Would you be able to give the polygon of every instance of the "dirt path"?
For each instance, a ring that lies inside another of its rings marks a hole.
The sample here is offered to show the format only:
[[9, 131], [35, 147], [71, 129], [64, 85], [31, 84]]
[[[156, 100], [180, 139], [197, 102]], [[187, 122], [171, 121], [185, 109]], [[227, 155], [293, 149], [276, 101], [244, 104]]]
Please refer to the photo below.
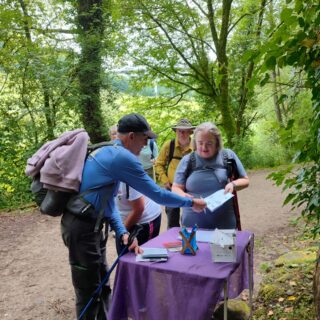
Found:
[[[53, 218], [42, 216], [37, 212], [12, 216], [6, 214], [0, 215], [0, 276], [1, 280], [0, 293], [0, 319], [9, 320], [47, 319], [49, 320], [70, 319], [74, 318], [74, 296], [67, 257], [67, 252], [60, 237], [60, 223], [59, 218]], [[269, 171], [257, 171], [249, 174], [251, 183], [249, 189], [240, 192], [239, 197], [242, 220], [242, 229], [255, 232], [255, 281], [257, 289], [260, 280], [259, 267], [260, 263], [271, 259], [287, 250], [285, 243], [288, 235], [294, 230], [287, 224], [293, 216], [287, 207], [283, 208], [282, 203], [284, 198], [279, 189], [273, 186], [271, 182], [265, 179]], [[115, 260], [115, 252], [112, 238], [109, 238], [109, 263]], [[165, 216], [161, 227], [165, 229]]]

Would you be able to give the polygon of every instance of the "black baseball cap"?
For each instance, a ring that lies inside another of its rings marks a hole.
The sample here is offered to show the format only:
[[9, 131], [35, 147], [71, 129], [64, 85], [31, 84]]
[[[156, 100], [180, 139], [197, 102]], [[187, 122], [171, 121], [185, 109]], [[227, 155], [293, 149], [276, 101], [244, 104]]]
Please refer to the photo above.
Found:
[[121, 118], [118, 123], [118, 129], [117, 129], [119, 133], [137, 132], [141, 132], [145, 134], [150, 138], [156, 138], [157, 136], [151, 129], [151, 128], [146, 119], [141, 115], [137, 113], [133, 113], [126, 115]]

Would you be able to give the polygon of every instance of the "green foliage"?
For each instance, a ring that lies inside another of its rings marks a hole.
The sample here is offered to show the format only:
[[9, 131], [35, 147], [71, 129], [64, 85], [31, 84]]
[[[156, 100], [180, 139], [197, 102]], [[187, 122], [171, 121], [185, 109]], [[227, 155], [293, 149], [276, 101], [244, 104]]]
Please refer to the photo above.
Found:
[[[295, 8], [288, 7], [281, 15], [283, 22], [278, 28], [261, 24], [261, 36], [257, 38], [259, 3], [253, 0], [244, 0], [233, 2], [230, 17], [228, 44], [226, 48], [229, 87], [228, 100], [220, 101], [222, 108], [217, 108], [217, 97], [226, 87], [216, 55], [216, 44], [212, 36], [208, 20], [193, 2], [167, 0], [153, 1], [115, 1], [110, 8], [110, 1], [103, 1], [105, 37], [93, 36], [92, 43], [98, 44], [105, 73], [97, 71], [97, 76], [89, 79], [80, 60], [78, 40], [90, 43], [90, 38], [79, 38], [76, 22], [76, 1], [49, 0], [44, 2], [39, 0], [25, 1], [27, 12], [23, 12], [20, 3], [7, 0], [0, 3], [0, 43], [1, 49], [0, 92], [1, 96], [0, 105], [0, 163], [1, 167], [0, 184], [0, 207], [18, 206], [25, 201], [29, 201], [29, 180], [24, 176], [25, 160], [47, 140], [57, 136], [64, 131], [84, 126], [79, 110], [80, 101], [87, 98], [79, 90], [78, 73], [82, 67], [83, 83], [90, 87], [92, 80], [100, 82], [101, 90], [100, 100], [102, 113], [99, 118], [107, 128], [116, 123], [123, 114], [130, 112], [139, 112], [145, 115], [155, 131], [159, 133], [158, 145], [175, 135], [170, 128], [180, 117], [187, 117], [196, 125], [205, 121], [214, 121], [221, 130], [226, 147], [231, 147], [236, 151], [246, 168], [274, 166], [284, 163], [298, 150], [311, 144], [315, 135], [306, 131], [317, 111], [312, 111], [309, 94], [302, 88], [305, 78], [300, 71], [306, 55], [314, 54], [315, 34], [308, 35], [315, 11], [301, 12], [309, 7], [301, 1], [295, 1]], [[277, 81], [290, 82], [292, 73], [297, 80], [294, 89], [285, 87], [280, 98], [287, 111], [283, 127], [279, 127], [275, 120], [272, 105], [269, 67], [286, 65], [290, 62], [295, 69], [284, 68]], [[222, 114], [229, 106], [238, 130], [233, 140], [229, 141]], [[249, 67], [259, 62], [262, 56], [267, 61], [262, 67], [267, 73], [256, 74], [249, 80]], [[213, 19], [219, 32], [222, 28], [222, 4], [217, 2]], [[127, 83], [114, 69], [123, 67], [125, 61], [130, 67], [134, 64], [139, 67], [126, 73]], [[163, 28], [169, 32], [169, 39], [152, 17], [157, 17]], [[255, 86], [262, 80], [265, 85], [261, 94]], [[264, 45], [269, 33], [273, 33], [272, 41]], [[207, 11], [206, 1], [198, 1], [202, 8]], [[291, 47], [287, 52], [282, 51], [284, 43]], [[314, 82], [310, 80], [307, 84], [311, 90]], [[315, 57], [309, 64], [311, 68], [316, 61]], [[90, 69], [95, 65], [90, 63], [85, 66]], [[86, 116], [91, 118], [91, 109]], [[141, 67], [142, 62], [149, 68]]]
[[[0, 208], [9, 208], [21, 206], [31, 200], [31, 195], [28, 191], [30, 186], [30, 180], [25, 176], [24, 172], [26, 155], [25, 152], [27, 145], [21, 141], [21, 138], [16, 133], [20, 131], [16, 126], [14, 131], [5, 124], [0, 123], [0, 129], [2, 133], [0, 137], [0, 150], [1, 148], [0, 161]], [[14, 126], [14, 122], [9, 125]]]
[[[242, 55], [248, 50], [259, 44], [259, 30], [263, 24], [263, 19], [259, 22], [260, 7], [262, 18], [264, 7], [258, 2], [251, 0], [232, 2], [227, 1], [214, 3], [208, 1], [188, 2], [181, 0], [167, 0], [155, 1], [121, 1], [127, 19], [123, 18], [120, 22], [124, 24], [119, 35], [118, 45], [122, 47], [119, 52], [126, 52], [125, 58], [131, 63], [132, 58], [137, 69], [144, 65], [135, 82], [137, 90], [156, 81], [159, 86], [170, 88], [177, 101], [186, 97], [191, 92], [202, 108], [211, 116], [219, 116], [219, 122], [226, 135], [226, 139], [231, 146], [233, 135], [247, 135], [247, 129], [255, 119], [252, 115], [252, 110], [257, 108], [253, 94], [253, 88], [246, 87], [246, 82], [250, 80], [255, 63], [246, 64], [242, 62]], [[122, 34], [128, 32], [127, 38]]]
[[138, 96], [134, 97], [126, 95], [121, 95], [117, 101], [116, 104], [120, 106], [117, 115], [118, 120], [124, 114], [132, 112], [137, 112], [143, 114], [147, 119], [154, 131], [159, 134], [157, 141], [158, 145], [161, 146], [163, 142], [174, 137], [174, 134], [170, 127], [174, 125], [179, 118], [188, 118], [193, 124], [197, 125], [207, 119], [207, 115], [199, 116], [201, 107], [191, 99], [189, 100], [184, 100], [177, 105], [169, 99], [165, 97], [148, 97]]
[[[313, 226], [311, 231], [315, 238], [320, 234], [320, 178], [319, 174], [320, 170], [320, 136], [319, 132], [320, 124], [320, 65], [319, 38], [320, 6], [318, 1], [309, 1], [307, 2], [297, 0], [289, 1], [292, 7], [283, 9], [281, 16], [283, 24], [273, 35], [270, 41], [261, 51], [265, 59], [265, 63], [262, 70], [267, 70], [268, 66], [266, 62], [272, 57], [276, 58], [277, 63], [281, 66], [286, 65], [290, 65], [294, 67], [298, 70], [303, 70], [306, 75], [306, 84], [311, 88], [313, 105], [312, 108], [312, 117], [309, 118], [309, 130], [303, 144], [300, 145], [300, 150], [295, 156], [293, 162], [303, 163], [302, 167], [296, 171], [289, 170], [281, 171], [270, 176], [279, 185], [283, 184], [285, 189], [289, 189], [290, 193], [285, 200], [285, 203], [290, 203], [295, 207], [302, 207], [302, 215], [306, 222]], [[275, 42], [278, 49], [274, 49]], [[269, 50], [268, 46], [273, 49]]]

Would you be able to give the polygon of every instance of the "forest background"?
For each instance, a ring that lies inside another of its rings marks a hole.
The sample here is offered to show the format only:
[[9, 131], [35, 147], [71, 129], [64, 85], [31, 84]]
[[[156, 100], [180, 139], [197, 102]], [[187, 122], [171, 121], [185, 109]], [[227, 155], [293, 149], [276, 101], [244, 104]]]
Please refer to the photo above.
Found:
[[67, 1], [57, 0], [0, 0], [0, 190], [0, 209], [18, 208], [31, 202], [30, 181], [24, 174], [26, 161], [43, 143], [56, 137], [67, 130], [83, 127], [88, 131], [92, 142], [108, 140], [108, 128], [123, 115], [130, 112], [138, 112], [144, 115], [159, 135], [158, 144], [174, 135], [170, 128], [180, 117], [186, 117], [196, 124], [206, 121], [214, 121], [222, 131], [225, 146], [236, 151], [246, 168], [277, 167], [284, 164], [284, 169], [276, 171], [272, 176], [276, 183], [290, 190], [285, 202], [302, 208], [302, 217], [311, 225], [310, 234], [317, 238], [320, 231], [319, 149], [320, 141], [320, 92], [319, 88], [320, 66], [320, 6], [318, 1], [282, 0], [147, 0], [71, 0]]
[[83, 127], [88, 131], [92, 142], [108, 140], [108, 127], [114, 124], [123, 114], [134, 111], [145, 115], [159, 136], [158, 145], [174, 133], [168, 128], [179, 118], [187, 117], [195, 124], [210, 120], [215, 122], [223, 133], [225, 145], [234, 149], [242, 160], [246, 168], [278, 166], [293, 161], [307, 164], [294, 176], [287, 175], [293, 170], [291, 166], [273, 175], [273, 179], [287, 188], [295, 187], [286, 200], [294, 205], [307, 205], [301, 213], [314, 223], [313, 234], [319, 233], [319, 39], [319, 5], [317, 1], [255, 1], [251, 0], [239, 1], [225, 0], [216, 2], [211, 0], [112, 1], [92, 0], [64, 1], [0, 1], [0, 94], [1, 129], [0, 144], [0, 208], [13, 208], [30, 202], [29, 181], [24, 175], [26, 159], [45, 142], [56, 137], [66, 130]]
[[[2, 1], [0, 3], [0, 113], [0, 149], [0, 209], [21, 206], [30, 200], [29, 181], [24, 175], [26, 159], [45, 142], [56, 137], [66, 130], [83, 127], [89, 132], [92, 142], [108, 140], [108, 127], [114, 124], [123, 114], [134, 111], [144, 114], [159, 135], [158, 145], [174, 134], [168, 129], [178, 118], [187, 117], [195, 124], [213, 120], [223, 132], [225, 145], [232, 148], [238, 153], [246, 168], [271, 167], [289, 163], [311, 140], [318, 144], [315, 121], [319, 121], [317, 95], [312, 89], [319, 89], [319, 80], [315, 78], [319, 68], [319, 6], [317, 1], [231, 1], [193, 0], [121, 1], [84, 0], [74, 1]], [[313, 143], [312, 148], [317, 154], [319, 145]], [[304, 156], [301, 160], [313, 161], [317, 159]]]

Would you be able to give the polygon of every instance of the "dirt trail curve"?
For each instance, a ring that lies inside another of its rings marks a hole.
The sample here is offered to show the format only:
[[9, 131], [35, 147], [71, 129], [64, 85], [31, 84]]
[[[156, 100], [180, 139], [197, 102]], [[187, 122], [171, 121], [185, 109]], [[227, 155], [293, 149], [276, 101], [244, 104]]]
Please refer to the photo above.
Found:
[[[37, 211], [35, 213], [11, 216], [4, 214], [0, 215], [0, 276], [1, 280], [0, 293], [0, 319], [7, 320], [45, 319], [49, 320], [70, 319], [74, 318], [74, 296], [67, 257], [67, 251], [62, 242], [60, 235], [60, 219], [42, 216]], [[249, 188], [240, 192], [239, 197], [243, 229], [253, 231], [255, 235], [255, 277], [256, 287], [260, 280], [258, 264], [263, 261], [267, 261], [279, 253], [279, 247], [283, 247], [282, 251], [286, 251], [281, 240], [289, 234], [289, 228], [288, 223], [293, 215], [288, 207], [282, 208], [283, 196], [278, 188], [265, 179], [269, 171], [256, 171], [249, 174], [251, 184]], [[115, 252], [112, 238], [109, 238], [109, 263], [115, 259]], [[165, 229], [165, 216], [161, 227]]]

